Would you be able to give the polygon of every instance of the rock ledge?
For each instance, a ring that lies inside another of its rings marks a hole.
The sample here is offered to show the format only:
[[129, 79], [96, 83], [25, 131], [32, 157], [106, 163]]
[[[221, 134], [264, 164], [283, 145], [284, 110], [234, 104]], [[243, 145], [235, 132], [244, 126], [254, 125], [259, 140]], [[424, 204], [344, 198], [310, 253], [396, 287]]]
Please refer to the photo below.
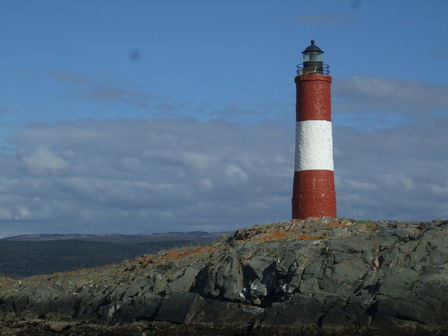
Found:
[[18, 330], [29, 328], [27, 335], [144, 335], [209, 335], [280, 335], [448, 335], [448, 221], [405, 223], [393, 221], [357, 221], [341, 218], [325, 218], [291, 222], [282, 222], [265, 225], [259, 225], [236, 231], [233, 235], [206, 246], [165, 251], [131, 260], [118, 265], [33, 277], [17, 281], [0, 278], [0, 335], [22, 335]]

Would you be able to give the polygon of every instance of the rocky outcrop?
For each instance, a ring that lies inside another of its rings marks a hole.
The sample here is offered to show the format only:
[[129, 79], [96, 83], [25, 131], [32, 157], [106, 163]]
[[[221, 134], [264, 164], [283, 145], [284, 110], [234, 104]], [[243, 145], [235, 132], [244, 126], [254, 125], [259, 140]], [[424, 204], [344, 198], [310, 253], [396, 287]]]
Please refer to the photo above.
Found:
[[49, 335], [53, 323], [63, 324], [66, 335], [71, 329], [75, 334], [81, 330], [87, 335], [100, 327], [112, 334], [125, 326], [128, 334], [147, 334], [207, 335], [212, 331], [216, 335], [377, 335], [427, 335], [448, 333], [448, 221], [437, 220], [429, 223], [365, 222], [342, 219], [323, 218], [255, 226], [237, 231], [230, 237], [205, 246], [162, 252], [127, 261], [119, 265], [34, 277], [0, 285], [0, 318], [5, 326], [1, 330], [13, 330], [20, 319], [32, 321]]
[[0, 288], [9, 286], [10, 285], [13, 283], [14, 283], [14, 279], [7, 277], [3, 276], [0, 276]]

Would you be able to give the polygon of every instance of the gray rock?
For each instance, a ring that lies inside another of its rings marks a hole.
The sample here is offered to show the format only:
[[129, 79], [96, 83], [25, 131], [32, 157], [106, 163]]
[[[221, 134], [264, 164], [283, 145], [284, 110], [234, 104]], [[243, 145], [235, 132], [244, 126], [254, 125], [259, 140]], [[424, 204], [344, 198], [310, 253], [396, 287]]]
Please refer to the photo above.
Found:
[[55, 332], [64, 327], [51, 328], [50, 324], [76, 322], [79, 327], [67, 326], [75, 330], [81, 326], [107, 324], [112, 331], [115, 325], [126, 325], [142, 334], [144, 330], [171, 330], [175, 334], [182, 325], [193, 335], [212, 334], [301, 335], [376, 335], [393, 334], [413, 335], [435, 333], [442, 335], [448, 328], [448, 221], [439, 220], [431, 223], [365, 222], [342, 219], [323, 218], [256, 226], [239, 230], [230, 238], [221, 240], [207, 246], [160, 252], [153, 255], [145, 256], [116, 265], [87, 270], [34, 277], [18, 281], [0, 279], [0, 320], [13, 326], [20, 319], [41, 321], [40, 329]]

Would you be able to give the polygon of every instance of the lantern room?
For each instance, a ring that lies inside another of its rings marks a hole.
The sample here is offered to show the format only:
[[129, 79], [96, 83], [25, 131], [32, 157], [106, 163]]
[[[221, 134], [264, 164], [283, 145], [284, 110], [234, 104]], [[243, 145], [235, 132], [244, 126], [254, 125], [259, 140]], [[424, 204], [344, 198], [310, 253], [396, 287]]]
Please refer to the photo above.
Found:
[[303, 64], [297, 66], [298, 70], [298, 75], [307, 74], [324, 74], [329, 75], [329, 66], [323, 63], [323, 55], [324, 51], [323, 51], [316, 45], [314, 40], [311, 40], [311, 44], [302, 52], [303, 56]]

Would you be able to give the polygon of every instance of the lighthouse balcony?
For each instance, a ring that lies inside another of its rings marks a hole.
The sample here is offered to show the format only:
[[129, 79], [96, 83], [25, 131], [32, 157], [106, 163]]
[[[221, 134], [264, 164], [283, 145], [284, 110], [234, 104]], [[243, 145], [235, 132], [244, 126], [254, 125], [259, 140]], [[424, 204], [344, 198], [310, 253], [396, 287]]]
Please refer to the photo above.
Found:
[[329, 65], [325, 64], [322, 65], [322, 64], [314, 66], [304, 66], [303, 64], [299, 64], [298, 66], [297, 64], [297, 73], [298, 75], [309, 74], [320, 74], [329, 75], [330, 73]]

